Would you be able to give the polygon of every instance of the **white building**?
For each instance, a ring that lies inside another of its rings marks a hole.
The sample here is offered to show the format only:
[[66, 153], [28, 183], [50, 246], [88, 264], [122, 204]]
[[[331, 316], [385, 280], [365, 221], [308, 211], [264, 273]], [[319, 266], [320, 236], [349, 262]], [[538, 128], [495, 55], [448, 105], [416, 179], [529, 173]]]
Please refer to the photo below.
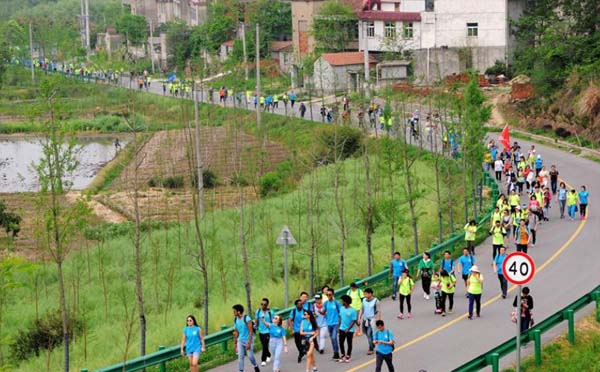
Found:
[[458, 73], [473, 68], [483, 72], [498, 60], [505, 62], [509, 59], [512, 43], [509, 28], [509, 20], [520, 17], [523, 0], [382, 0], [378, 3], [367, 0], [362, 11], [358, 12], [359, 23], [359, 49], [377, 53], [410, 50], [414, 53], [414, 72], [418, 80], [432, 81], [453, 73]]

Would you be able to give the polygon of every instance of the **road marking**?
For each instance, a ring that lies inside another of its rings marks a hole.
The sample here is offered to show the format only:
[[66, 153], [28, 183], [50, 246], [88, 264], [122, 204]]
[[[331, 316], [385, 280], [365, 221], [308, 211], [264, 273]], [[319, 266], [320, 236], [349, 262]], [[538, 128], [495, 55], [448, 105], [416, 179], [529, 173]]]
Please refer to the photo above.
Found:
[[[464, 314], [449, 322], [425, 334], [403, 344], [394, 349], [393, 354], [415, 344], [449, 327], [466, 318], [468, 314]], [[577, 229], [565, 243], [537, 269], [538, 273], [548, 266], [553, 261], [565, 250], [570, 246], [580, 233], [587, 221], [587, 218], [581, 221]], [[363, 368], [375, 363], [375, 359], [372, 359], [348, 370], [345, 372], [355, 372]], [[501, 295], [499, 294], [482, 304], [482, 307], [486, 307], [490, 305], [494, 302], [500, 299]], [[507, 291], [512, 293], [518, 286], [511, 286]]]

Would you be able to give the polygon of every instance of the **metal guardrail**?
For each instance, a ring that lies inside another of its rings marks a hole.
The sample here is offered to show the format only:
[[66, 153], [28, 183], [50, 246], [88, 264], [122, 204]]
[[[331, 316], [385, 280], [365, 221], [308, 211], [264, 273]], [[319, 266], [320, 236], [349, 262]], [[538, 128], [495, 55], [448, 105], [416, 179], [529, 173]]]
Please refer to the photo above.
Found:
[[[166, 348], [162, 347], [156, 352], [120, 363], [96, 370], [95, 372], [132, 372], [141, 370], [145, 368], [160, 365], [162, 371], [166, 371], [166, 362], [180, 358], [180, 346], [176, 345]], [[206, 348], [220, 345], [223, 352], [227, 351], [227, 343], [232, 337], [233, 327], [221, 326], [221, 331], [209, 334], [205, 338]], [[462, 242], [464, 238], [464, 232], [452, 233], [449, 238], [428, 250], [434, 260], [441, 256], [444, 250], [453, 250], [454, 246]], [[499, 194], [499, 190], [496, 182], [490, 177], [488, 173], [483, 173], [483, 184], [491, 189], [492, 203], [483, 216], [479, 218], [479, 226], [486, 224], [489, 220]], [[353, 280], [360, 286], [365, 286], [385, 282], [383, 283], [389, 284], [389, 271], [386, 266], [383, 270], [371, 276], [361, 279]], [[421, 254], [413, 256], [406, 261], [410, 269], [415, 270], [421, 258]], [[280, 310], [274, 309], [276, 314], [280, 315], [283, 319], [287, 319], [293, 307]], [[346, 293], [350, 289], [349, 285], [341, 288], [335, 291], [335, 296], [339, 297]], [[81, 369], [81, 372], [88, 372], [88, 369]]]
[[[574, 313], [580, 310], [592, 302], [596, 301], [596, 320], [600, 323], [600, 284], [595, 289], [576, 300], [572, 303], [541, 321], [520, 336], [521, 343], [534, 341], [535, 345], [534, 352], [536, 365], [541, 365], [542, 358], [541, 335], [566, 320], [568, 323], [568, 333], [567, 338], [571, 344], [575, 344], [575, 326]], [[469, 361], [451, 372], [467, 372], [478, 371], [488, 366], [492, 366], [493, 372], [499, 372], [499, 359], [516, 350], [516, 338], [514, 337]]]

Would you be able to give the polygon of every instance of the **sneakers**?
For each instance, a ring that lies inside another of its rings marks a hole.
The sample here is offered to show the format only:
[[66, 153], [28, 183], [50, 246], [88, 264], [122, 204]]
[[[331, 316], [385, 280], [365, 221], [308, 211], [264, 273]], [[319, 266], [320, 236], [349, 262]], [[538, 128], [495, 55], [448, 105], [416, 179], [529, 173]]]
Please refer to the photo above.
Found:
[[263, 366], [263, 367], [267, 365], [267, 364], [264, 360], [262, 363], [261, 361], [261, 366]]
[[443, 311], [441, 314], [442, 317], [445, 317], [446, 315], [445, 311], [444, 313]]
[[450, 308], [448, 311], [448, 314], [452, 314], [453, 312], [452, 308], [451, 310]]
[[404, 317], [405, 316], [401, 313], [396, 317], [399, 319], [403, 319]]
[[298, 355], [297, 359], [297, 363], [301, 363], [301, 362], [303, 355]]
[[431, 299], [430, 298], [430, 296], [426, 294], [425, 294], [424, 298], [427, 300]]
[[260, 372], [260, 368], [257, 366], [254, 367], [254, 372]]
[[271, 359], [272, 358], [268, 357], [266, 359], [266, 363], [270, 363]]
[[412, 316], [411, 313], [408, 313], [407, 315], [407, 319], [408, 317], [409, 319], [413, 317]]
[[340, 357], [338, 353], [334, 353], [332, 360], [335, 361], [339, 361]]
[[343, 359], [339, 360], [344, 363], [350, 363], [351, 361], [351, 357], [349, 356], [344, 357]]
[[346, 356], [342, 355], [338, 360], [338, 362], [343, 363], [345, 360]]
[[320, 354], [324, 354], [324, 350], [322, 349], [320, 350], [319, 351]]
[[394, 302], [396, 299], [396, 295], [392, 295], [392, 297], [391, 297]]

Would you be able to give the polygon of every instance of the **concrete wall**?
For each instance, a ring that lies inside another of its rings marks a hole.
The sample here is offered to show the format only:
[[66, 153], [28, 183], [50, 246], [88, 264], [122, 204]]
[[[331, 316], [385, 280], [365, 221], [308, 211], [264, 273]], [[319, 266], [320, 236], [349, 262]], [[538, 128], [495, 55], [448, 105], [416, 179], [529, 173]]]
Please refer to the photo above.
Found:
[[327, 94], [336, 91], [350, 91], [354, 83], [351, 80], [351, 73], [357, 73], [361, 82], [363, 74], [363, 64], [339, 66], [332, 66], [321, 57], [314, 63], [314, 68], [313, 85], [318, 92], [322, 90]]
[[315, 43], [315, 39], [311, 34], [312, 22], [314, 17], [318, 12], [324, 1], [322, 0], [292, 0], [292, 38], [294, 49], [294, 53], [301, 58], [311, 53], [314, 51]]
[[379, 80], [391, 80], [406, 79], [408, 74], [407, 73], [407, 66], [379, 66]]
[[[374, 21], [375, 34], [374, 37], [366, 37], [366, 25], [362, 24], [359, 28], [359, 50], [364, 50], [365, 44], [369, 51], [399, 51], [403, 49], [417, 49], [420, 47], [421, 31], [421, 22], [395, 22], [397, 38], [391, 40], [385, 37], [385, 21]], [[403, 38], [403, 23], [412, 23], [413, 27], [413, 38]]]

